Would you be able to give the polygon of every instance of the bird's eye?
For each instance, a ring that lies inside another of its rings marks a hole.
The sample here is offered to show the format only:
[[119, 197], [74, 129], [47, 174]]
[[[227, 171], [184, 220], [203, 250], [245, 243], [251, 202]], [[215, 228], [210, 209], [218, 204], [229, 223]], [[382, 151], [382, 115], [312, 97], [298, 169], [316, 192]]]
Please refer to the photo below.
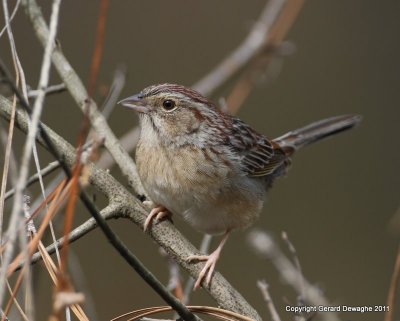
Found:
[[175, 101], [167, 99], [163, 101], [163, 107], [166, 111], [170, 111], [174, 109], [176, 105], [175, 102]]

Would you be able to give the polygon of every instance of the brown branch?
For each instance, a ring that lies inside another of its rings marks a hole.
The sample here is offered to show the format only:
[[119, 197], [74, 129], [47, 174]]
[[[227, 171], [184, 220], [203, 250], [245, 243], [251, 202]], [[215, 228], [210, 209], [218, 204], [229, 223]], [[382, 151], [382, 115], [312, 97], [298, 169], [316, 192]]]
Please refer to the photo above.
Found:
[[88, 89], [89, 96], [93, 96], [95, 90], [101, 63], [104, 46], [106, 26], [106, 21], [109, 10], [109, 6], [110, 2], [109, 0], [101, 0], [97, 26], [95, 48], [93, 54], [90, 75]]

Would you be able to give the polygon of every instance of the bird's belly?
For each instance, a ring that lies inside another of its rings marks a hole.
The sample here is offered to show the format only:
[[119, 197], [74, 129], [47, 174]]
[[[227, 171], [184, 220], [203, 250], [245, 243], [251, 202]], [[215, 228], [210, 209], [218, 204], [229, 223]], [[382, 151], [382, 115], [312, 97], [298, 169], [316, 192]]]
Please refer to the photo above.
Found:
[[[219, 234], [229, 230], [247, 227], [257, 218], [262, 207], [265, 191], [262, 182], [248, 177], [233, 173], [230, 167], [223, 163], [211, 164], [203, 157], [202, 153], [191, 151], [187, 154], [181, 153], [172, 158], [163, 151], [158, 149], [155, 153], [145, 153], [147, 157], [141, 157], [141, 153], [137, 152], [136, 157], [139, 174], [146, 190], [153, 201], [158, 205], [164, 206], [171, 212], [181, 217], [196, 230], [210, 234]], [[167, 160], [173, 159], [173, 162]]]

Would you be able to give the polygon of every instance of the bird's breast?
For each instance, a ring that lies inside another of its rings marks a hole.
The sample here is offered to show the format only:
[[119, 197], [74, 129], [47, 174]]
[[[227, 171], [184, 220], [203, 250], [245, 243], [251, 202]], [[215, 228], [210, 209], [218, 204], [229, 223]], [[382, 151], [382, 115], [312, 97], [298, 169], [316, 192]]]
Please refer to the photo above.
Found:
[[136, 153], [136, 160], [139, 174], [144, 185], [148, 185], [149, 189], [153, 188], [166, 189], [168, 193], [178, 194], [185, 193], [194, 189], [199, 193], [207, 190], [207, 187], [216, 182], [223, 185], [232, 170], [228, 165], [228, 161], [223, 161], [219, 155], [208, 149], [195, 147], [191, 145], [177, 148], [168, 148], [161, 146], [149, 146], [145, 144], [139, 144]]
[[226, 153], [220, 153], [212, 148], [200, 148], [190, 145], [177, 148], [166, 148], [162, 146], [153, 146], [139, 143], [136, 153], [137, 168], [144, 187], [153, 201], [158, 205], [163, 205], [174, 214], [181, 216], [196, 229], [203, 232], [213, 234], [222, 233], [228, 229], [244, 227], [252, 222], [261, 209], [264, 192], [262, 185], [254, 180], [243, 176], [238, 172], [239, 168], [234, 158], [229, 158]]

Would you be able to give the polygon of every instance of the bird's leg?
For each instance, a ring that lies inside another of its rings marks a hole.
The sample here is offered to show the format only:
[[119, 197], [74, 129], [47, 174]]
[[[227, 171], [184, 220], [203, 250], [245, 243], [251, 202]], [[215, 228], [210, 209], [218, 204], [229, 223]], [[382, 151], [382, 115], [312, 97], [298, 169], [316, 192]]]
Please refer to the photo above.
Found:
[[196, 261], [206, 261], [205, 265], [200, 272], [198, 277], [195, 283], [194, 288], [195, 289], [199, 288], [204, 278], [205, 278], [205, 285], [209, 285], [217, 262], [220, 256], [223, 247], [227, 240], [229, 235], [229, 231], [226, 231], [220, 243], [216, 249], [212, 253], [208, 255], [192, 255], [185, 259], [189, 262]]
[[[166, 217], [170, 217], [172, 215], [165, 207], [161, 206], [157, 206], [153, 208], [147, 217], [144, 224], [144, 231], [147, 231], [149, 227], [153, 220], [155, 220], [155, 222], [157, 222]], [[146, 205], [153, 202], [144, 201], [146, 202], [145, 206]]]

